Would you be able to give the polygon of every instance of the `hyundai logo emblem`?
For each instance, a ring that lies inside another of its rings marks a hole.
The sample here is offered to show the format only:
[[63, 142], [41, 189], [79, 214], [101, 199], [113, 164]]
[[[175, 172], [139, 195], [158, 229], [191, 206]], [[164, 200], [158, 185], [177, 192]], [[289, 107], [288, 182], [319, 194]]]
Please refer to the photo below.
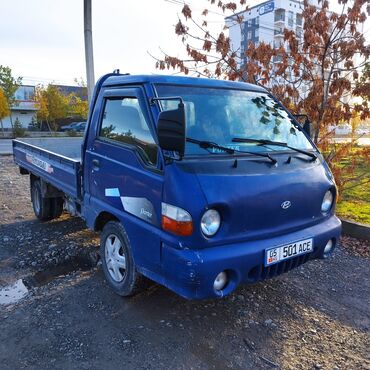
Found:
[[284, 201], [281, 205], [281, 206], [283, 209], [287, 209], [291, 206], [291, 202], [289, 201]]

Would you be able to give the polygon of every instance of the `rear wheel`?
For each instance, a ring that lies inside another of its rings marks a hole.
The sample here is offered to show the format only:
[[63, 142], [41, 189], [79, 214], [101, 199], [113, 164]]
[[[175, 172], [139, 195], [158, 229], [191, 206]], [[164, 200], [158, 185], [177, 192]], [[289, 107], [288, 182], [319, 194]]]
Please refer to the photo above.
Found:
[[131, 247], [126, 233], [122, 225], [118, 222], [114, 221], [109, 221], [104, 227], [101, 236], [100, 255], [102, 262], [102, 266], [105, 277], [109, 285], [114, 292], [122, 296], [130, 296], [135, 294], [142, 290], [145, 280], [143, 276], [137, 272], [132, 253]]
[[50, 206], [52, 219], [60, 217], [63, 212], [64, 199], [61, 197], [53, 197], [55, 198], [50, 198]]
[[41, 221], [45, 221], [53, 219], [58, 217], [62, 214], [63, 210], [63, 202], [64, 202], [62, 197], [57, 197], [47, 198], [42, 195], [41, 183], [39, 179], [31, 181], [31, 199], [33, 207], [34, 212], [37, 218], [41, 220]]
[[41, 185], [40, 181], [35, 179], [32, 183], [31, 188], [31, 199], [33, 207], [34, 212], [37, 218], [43, 221], [49, 220], [51, 218], [50, 211], [50, 200], [42, 196]]

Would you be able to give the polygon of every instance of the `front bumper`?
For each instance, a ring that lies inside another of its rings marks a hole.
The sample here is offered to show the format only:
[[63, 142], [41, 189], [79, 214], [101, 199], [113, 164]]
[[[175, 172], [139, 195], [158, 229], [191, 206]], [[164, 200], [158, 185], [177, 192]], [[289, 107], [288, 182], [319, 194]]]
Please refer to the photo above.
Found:
[[[341, 221], [334, 215], [319, 224], [291, 233], [268, 239], [257, 240], [220, 246], [198, 250], [180, 250], [165, 244], [162, 247], [162, 270], [161, 283], [178, 294], [189, 299], [199, 299], [224, 296], [231, 293], [241, 283], [249, 283], [273, 277], [290, 270], [312, 259], [324, 258], [323, 249], [330, 238], [334, 241], [334, 248], [338, 243], [341, 232]], [[295, 241], [303, 240], [309, 238], [313, 238], [314, 251], [308, 254], [297, 256], [268, 267], [264, 267], [264, 257], [265, 249], [276, 246], [288, 244]], [[221, 271], [226, 271], [229, 279], [227, 286], [221, 291], [214, 290], [213, 283], [216, 277]]]

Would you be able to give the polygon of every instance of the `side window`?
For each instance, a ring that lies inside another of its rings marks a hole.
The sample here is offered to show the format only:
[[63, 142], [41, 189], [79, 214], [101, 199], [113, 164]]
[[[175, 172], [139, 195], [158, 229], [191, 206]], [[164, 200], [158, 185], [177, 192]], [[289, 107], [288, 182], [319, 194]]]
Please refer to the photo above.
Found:
[[127, 144], [134, 145], [138, 149], [141, 156], [145, 162], [154, 165], [157, 163], [157, 156], [158, 148], [151, 134], [147, 123], [142, 112], [138, 99], [134, 97], [126, 97], [124, 98], [112, 98], [106, 99], [102, 123], [100, 131], [100, 137], [101, 137]]

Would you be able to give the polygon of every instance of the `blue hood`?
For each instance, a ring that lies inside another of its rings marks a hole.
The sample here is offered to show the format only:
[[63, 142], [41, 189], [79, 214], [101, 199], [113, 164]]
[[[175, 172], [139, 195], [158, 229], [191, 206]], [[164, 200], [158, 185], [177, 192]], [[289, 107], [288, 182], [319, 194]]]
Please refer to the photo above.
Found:
[[[164, 201], [177, 205], [187, 210], [192, 214], [194, 223], [194, 235], [185, 243], [191, 243], [193, 247], [199, 247], [237, 241], [259, 239], [291, 232], [318, 223], [325, 217], [321, 212], [321, 205], [325, 192], [334, 186], [330, 172], [320, 158], [313, 163], [297, 158], [292, 158], [291, 163], [285, 163], [288, 156], [284, 154], [274, 156], [279, 159], [277, 167], [262, 159], [238, 158], [235, 168], [235, 159], [229, 157], [191, 160], [190, 159], [175, 163], [166, 168], [167, 176], [173, 181], [166, 181]], [[222, 226], [216, 235], [210, 239], [204, 239], [199, 230], [200, 219], [206, 208], [215, 208], [220, 212], [222, 219]], [[284, 209], [281, 205], [288, 200], [291, 207]], [[177, 192], [176, 187], [180, 187]]]

